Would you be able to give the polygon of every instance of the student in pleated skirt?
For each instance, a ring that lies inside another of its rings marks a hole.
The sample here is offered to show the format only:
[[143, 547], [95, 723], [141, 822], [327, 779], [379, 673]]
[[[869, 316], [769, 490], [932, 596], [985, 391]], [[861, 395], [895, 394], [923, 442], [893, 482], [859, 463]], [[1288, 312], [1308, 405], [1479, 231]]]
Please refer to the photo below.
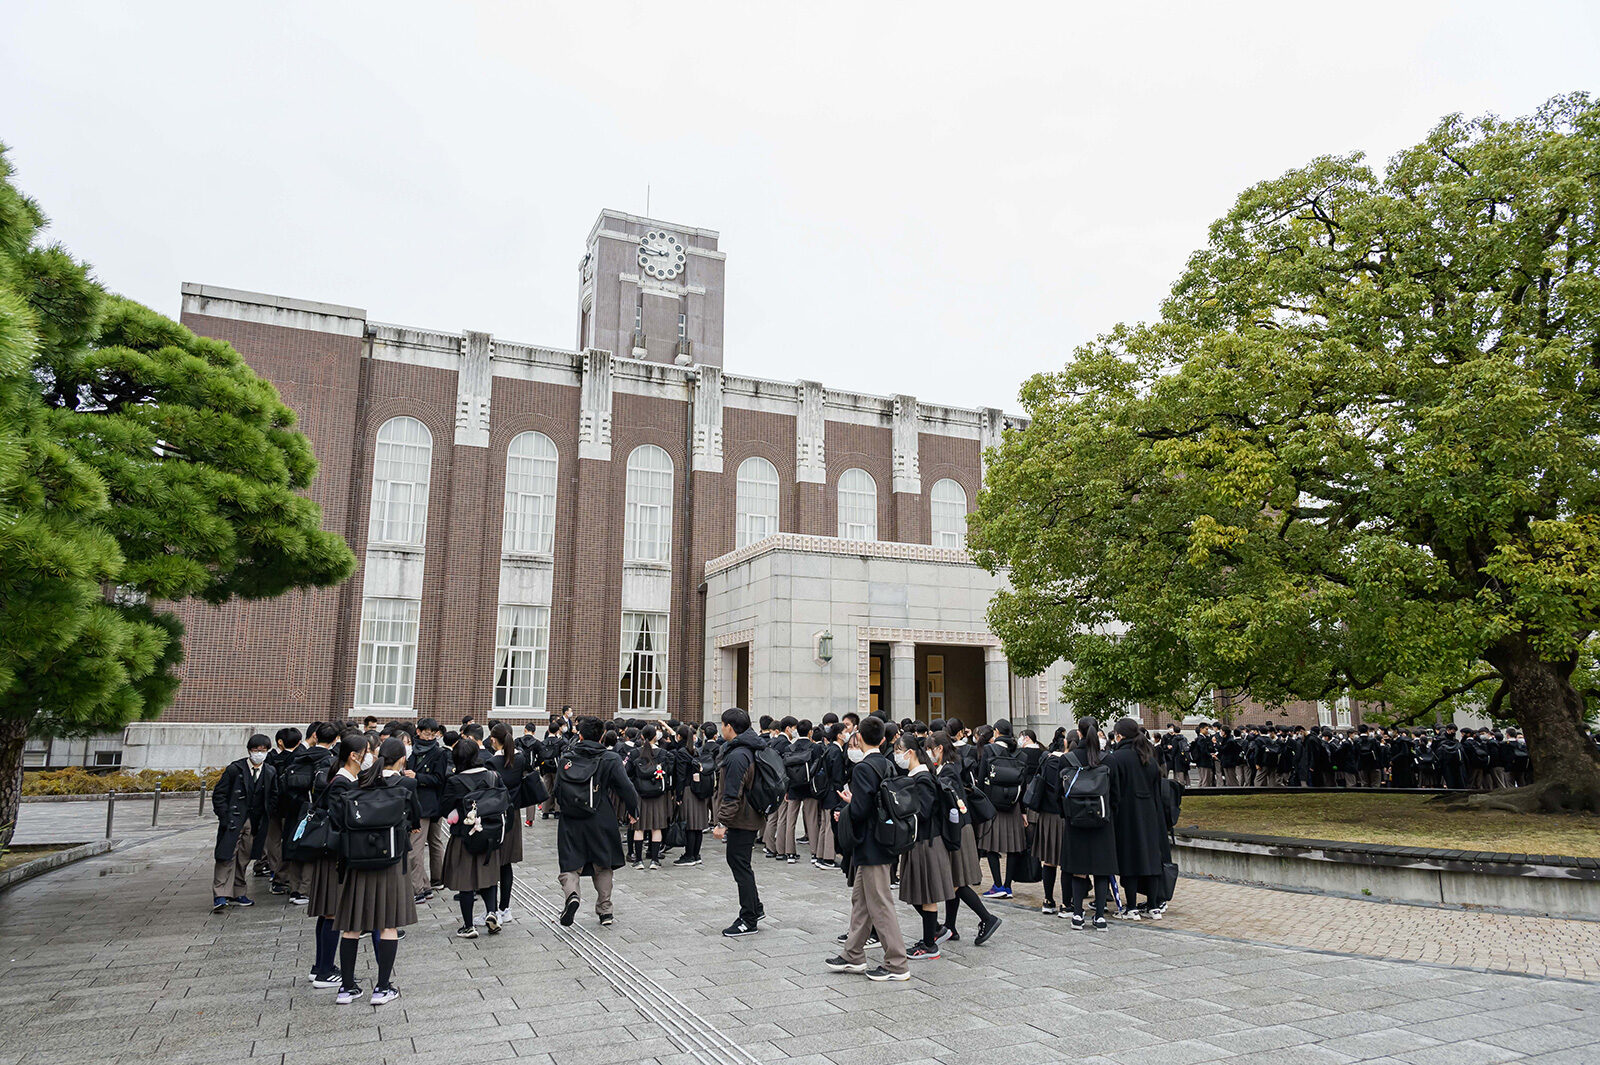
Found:
[[924, 745], [928, 759], [951, 799], [946, 805], [955, 805], [959, 827], [960, 846], [953, 848], [944, 843], [945, 857], [950, 867], [952, 895], [945, 904], [944, 924], [935, 937], [936, 942], [957, 942], [961, 938], [955, 926], [960, 906], [964, 902], [979, 919], [979, 929], [973, 945], [983, 946], [1002, 923], [1002, 919], [989, 911], [975, 888], [982, 880], [982, 868], [976, 843], [976, 831], [965, 808], [963, 762], [960, 748], [956, 747], [948, 734], [942, 731], [931, 734]]
[[[996, 816], [979, 827], [977, 838], [978, 850], [985, 858], [990, 868], [992, 887], [983, 894], [987, 898], [1011, 898], [1009, 864], [1011, 855], [1027, 852], [1029, 845], [1024, 809], [1019, 797], [1009, 808], [1000, 809], [997, 801]], [[988, 780], [990, 768], [996, 759], [1014, 754], [1018, 748], [1011, 736], [1009, 722], [1003, 720], [994, 726], [984, 725], [977, 731], [981, 745], [978, 756], [977, 779], [981, 783]], [[1007, 875], [1003, 880], [1000, 873], [1000, 858], [1006, 856], [1008, 864]]]
[[680, 725], [677, 730], [679, 745], [675, 753], [676, 763], [673, 775], [673, 785], [684, 826], [685, 845], [683, 853], [672, 864], [676, 866], [702, 865], [701, 849], [705, 832], [711, 828], [712, 804], [715, 793], [715, 752], [708, 742], [698, 752], [695, 747], [695, 732], [689, 725]]
[[498, 934], [500, 927], [498, 915], [498, 893], [501, 869], [496, 852], [476, 856], [465, 848], [463, 829], [459, 827], [472, 806], [474, 793], [488, 786], [494, 771], [479, 762], [480, 749], [475, 740], [463, 736], [452, 746], [452, 761], [456, 771], [448, 778], [441, 803], [441, 813], [452, 827], [451, 837], [446, 848], [443, 875], [446, 889], [456, 893], [464, 924], [456, 932], [457, 938], [474, 939], [478, 936], [473, 922], [474, 898], [481, 898], [485, 906], [485, 928], [490, 935]]
[[[1061, 816], [1061, 772], [1065, 765], [1064, 755], [1051, 752], [1042, 759], [1038, 772], [1028, 788], [1025, 815], [1027, 824], [1033, 827], [1032, 853], [1041, 863], [1043, 894], [1042, 914], [1053, 915], [1059, 912], [1055, 891], [1064, 821]], [[1063, 881], [1062, 893], [1064, 900], [1069, 894], [1068, 885]]]
[[814, 780], [817, 796], [805, 803], [806, 829], [814, 868], [836, 869], [838, 864], [837, 838], [834, 829], [833, 811], [841, 804], [838, 793], [846, 784], [846, 756], [844, 752], [842, 726], [835, 722], [815, 730], [815, 739], [821, 746], [820, 762]]
[[633, 826], [630, 856], [636, 869], [644, 869], [647, 859], [651, 870], [659, 870], [663, 833], [671, 821], [675, 799], [671, 779], [671, 763], [656, 745], [657, 732], [654, 725], [645, 725], [640, 731], [640, 746], [627, 757], [625, 767], [641, 801], [637, 822]]
[[[516, 746], [510, 726], [503, 722], [497, 722], [491, 727], [487, 741], [490, 754], [484, 763], [497, 774], [518, 806], [524, 789], [523, 777], [531, 772], [525, 751]], [[502, 926], [512, 919], [510, 906], [515, 866], [524, 859], [523, 826], [521, 817], [507, 819], [505, 840], [498, 854], [499, 877], [497, 918]]]
[[[400, 997], [391, 980], [399, 943], [399, 929], [416, 923], [417, 913], [408, 866], [410, 847], [404, 847], [402, 861], [378, 870], [342, 870], [334, 921], [341, 937], [339, 946], [341, 983], [336, 1002], [347, 1005], [362, 993], [354, 972], [362, 933], [373, 932], [378, 972], [370, 1000], [372, 1005], [382, 1005]], [[406, 793], [408, 799], [404, 830], [405, 836], [422, 821], [414, 783], [401, 775], [405, 767], [405, 741], [392, 737], [382, 742], [375, 761], [366, 760], [353, 789], [345, 788], [345, 796], [358, 789], [394, 788]], [[344, 827], [335, 813], [335, 827]]]
[[[336, 917], [340, 893], [338, 862], [335, 854], [327, 853], [304, 865], [302, 874], [306, 889], [308, 915], [316, 917], [316, 955], [311, 975], [312, 987], [339, 988], [342, 981], [336, 969], [339, 934]], [[365, 737], [358, 732], [347, 732], [337, 742], [326, 780], [319, 783], [313, 794], [312, 805], [326, 812], [345, 790], [356, 786], [356, 780], [364, 765], [374, 764], [375, 758]]]
[[952, 869], [940, 831], [939, 790], [921, 739], [911, 732], [901, 731], [897, 738], [892, 760], [916, 786], [919, 805], [916, 843], [900, 857], [899, 899], [918, 910], [923, 926], [922, 939], [907, 948], [907, 960], [934, 960], [939, 958], [940, 908], [955, 897]]

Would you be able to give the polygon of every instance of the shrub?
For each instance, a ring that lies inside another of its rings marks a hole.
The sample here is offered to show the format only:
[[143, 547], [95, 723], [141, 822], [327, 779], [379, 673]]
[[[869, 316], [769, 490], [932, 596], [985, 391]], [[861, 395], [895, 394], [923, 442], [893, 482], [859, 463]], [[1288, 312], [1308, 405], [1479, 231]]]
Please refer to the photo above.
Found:
[[94, 773], [80, 767], [69, 767], [64, 769], [24, 774], [23, 795], [102, 795], [113, 789], [120, 793], [155, 791], [158, 785], [165, 792], [198, 790], [203, 786], [207, 789], [214, 787], [222, 772], [219, 767], [200, 770], [166, 770], [146, 769], [135, 772]]

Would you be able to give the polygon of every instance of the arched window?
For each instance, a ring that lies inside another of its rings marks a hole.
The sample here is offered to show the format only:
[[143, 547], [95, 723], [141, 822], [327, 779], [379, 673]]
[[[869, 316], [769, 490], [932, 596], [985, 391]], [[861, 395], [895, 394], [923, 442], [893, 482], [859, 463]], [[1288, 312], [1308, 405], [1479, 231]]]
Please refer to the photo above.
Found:
[[504, 505], [503, 551], [509, 553], [547, 555], [552, 554], [558, 460], [556, 446], [542, 433], [531, 431], [518, 434], [508, 447]]
[[954, 480], [946, 478], [938, 481], [933, 485], [931, 496], [932, 545], [936, 547], [961, 549], [965, 547], [967, 524], [967, 496], [961, 485]]
[[670, 557], [672, 521], [673, 462], [664, 450], [654, 445], [642, 445], [629, 455], [626, 473], [625, 562], [668, 562]]
[[877, 510], [876, 485], [870, 474], [860, 468], [852, 468], [842, 473], [838, 485], [838, 535], [842, 540], [877, 540]]
[[760, 456], [745, 459], [738, 468], [736, 499], [737, 528], [736, 547], [743, 548], [779, 531], [778, 473], [772, 463]]
[[403, 416], [390, 419], [379, 428], [376, 439], [369, 531], [369, 541], [375, 544], [423, 546], [425, 539], [431, 464], [431, 432], [417, 419]]

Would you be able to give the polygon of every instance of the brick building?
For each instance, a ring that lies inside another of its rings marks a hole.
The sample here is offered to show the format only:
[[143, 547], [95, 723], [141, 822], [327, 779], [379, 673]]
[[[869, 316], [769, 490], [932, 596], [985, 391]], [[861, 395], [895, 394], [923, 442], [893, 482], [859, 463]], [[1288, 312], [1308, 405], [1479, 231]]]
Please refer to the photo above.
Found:
[[606, 210], [593, 225], [578, 271], [577, 347], [569, 350], [375, 322], [355, 308], [186, 283], [181, 321], [195, 332], [229, 341], [296, 412], [321, 464], [310, 493], [362, 562], [344, 586], [217, 608], [187, 602], [178, 610], [188, 628], [180, 694], [163, 717], [97, 743], [129, 766], [223, 764], [250, 730], [346, 716], [543, 721], [549, 708], [695, 721], [728, 705], [805, 717], [883, 705], [900, 715], [1043, 723], [1070, 716], [1057, 701], [1059, 670], [1032, 679], [1013, 676], [983, 614], [998, 579], [973, 566], [964, 551], [965, 522], [983, 479], [983, 454], [1008, 422], [1003, 413], [737, 375], [723, 369], [724, 258], [716, 233]]

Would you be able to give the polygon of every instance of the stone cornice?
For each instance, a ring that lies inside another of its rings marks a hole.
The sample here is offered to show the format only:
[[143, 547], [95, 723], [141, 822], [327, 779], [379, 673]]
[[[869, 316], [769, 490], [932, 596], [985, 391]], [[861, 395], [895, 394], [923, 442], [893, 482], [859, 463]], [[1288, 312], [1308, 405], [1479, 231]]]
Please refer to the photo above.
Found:
[[784, 551], [852, 557], [924, 562], [947, 565], [974, 566], [971, 557], [965, 550], [933, 547], [929, 545], [887, 541], [863, 541], [790, 533], [779, 533], [722, 556], [706, 561], [705, 577], [711, 576], [770, 552]]

